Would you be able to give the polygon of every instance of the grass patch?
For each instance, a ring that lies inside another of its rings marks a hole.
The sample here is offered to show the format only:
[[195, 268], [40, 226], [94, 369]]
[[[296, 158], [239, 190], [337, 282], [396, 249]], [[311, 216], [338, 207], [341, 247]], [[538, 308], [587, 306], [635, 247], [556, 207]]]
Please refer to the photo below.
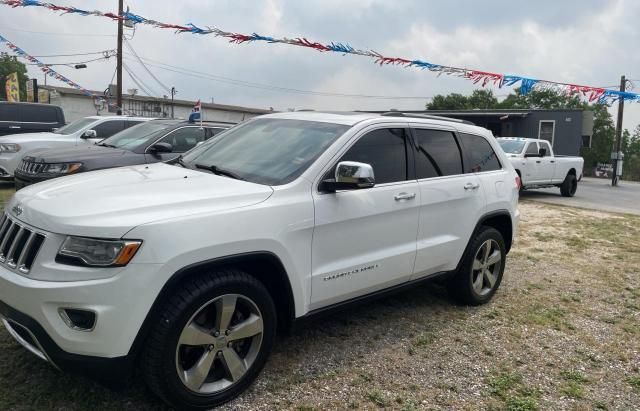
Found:
[[627, 377], [626, 380], [627, 383], [632, 386], [633, 389], [639, 392], [640, 392], [640, 375], [637, 376]]
[[561, 330], [568, 327], [569, 323], [566, 319], [566, 312], [563, 308], [554, 307], [550, 308], [539, 305], [536, 305], [526, 316], [527, 322], [537, 325], [558, 330]]
[[430, 345], [435, 339], [434, 335], [431, 333], [421, 333], [414, 341], [414, 346], [422, 348], [422, 347], [426, 347]]
[[389, 400], [384, 397], [383, 393], [379, 390], [375, 389], [370, 391], [366, 394], [366, 398], [370, 401], [378, 406], [383, 407], [387, 407], [389, 404]]

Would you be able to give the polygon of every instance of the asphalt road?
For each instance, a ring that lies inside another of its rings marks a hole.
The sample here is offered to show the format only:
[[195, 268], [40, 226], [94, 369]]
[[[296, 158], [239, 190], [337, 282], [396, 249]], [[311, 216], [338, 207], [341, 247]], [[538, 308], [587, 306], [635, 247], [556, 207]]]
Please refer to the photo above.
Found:
[[589, 178], [585, 177], [579, 182], [577, 191], [574, 197], [570, 198], [561, 196], [559, 188], [540, 189], [522, 192], [520, 198], [524, 199], [553, 204], [564, 205], [597, 210], [633, 214], [640, 215], [640, 183], [624, 181], [620, 181], [617, 187], [612, 187], [610, 179]]

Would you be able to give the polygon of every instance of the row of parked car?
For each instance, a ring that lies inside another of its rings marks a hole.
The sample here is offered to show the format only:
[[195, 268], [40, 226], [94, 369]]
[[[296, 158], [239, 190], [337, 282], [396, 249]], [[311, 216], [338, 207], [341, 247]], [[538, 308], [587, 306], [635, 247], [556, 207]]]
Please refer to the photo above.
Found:
[[201, 125], [181, 120], [154, 119], [139, 117], [110, 117], [92, 116], [79, 119], [66, 125], [47, 120], [60, 119], [64, 122], [64, 117], [59, 107], [47, 105], [18, 103], [0, 103], [0, 124], [4, 125], [3, 132], [13, 130], [13, 134], [0, 137], [0, 180], [13, 180], [17, 189], [39, 182], [66, 175], [102, 169], [172, 160], [234, 124], [215, 122], [205, 122]]

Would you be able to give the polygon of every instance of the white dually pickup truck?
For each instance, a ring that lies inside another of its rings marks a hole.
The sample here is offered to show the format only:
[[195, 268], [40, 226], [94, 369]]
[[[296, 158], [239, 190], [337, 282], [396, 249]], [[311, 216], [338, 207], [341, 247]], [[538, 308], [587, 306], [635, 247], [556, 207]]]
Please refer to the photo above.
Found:
[[497, 140], [521, 178], [521, 189], [528, 189], [552, 187], [559, 187], [562, 195], [566, 197], [573, 197], [576, 193], [578, 181], [582, 179], [584, 161], [582, 157], [560, 156], [554, 155], [552, 148], [546, 140], [541, 140], [515, 137], [497, 138]]

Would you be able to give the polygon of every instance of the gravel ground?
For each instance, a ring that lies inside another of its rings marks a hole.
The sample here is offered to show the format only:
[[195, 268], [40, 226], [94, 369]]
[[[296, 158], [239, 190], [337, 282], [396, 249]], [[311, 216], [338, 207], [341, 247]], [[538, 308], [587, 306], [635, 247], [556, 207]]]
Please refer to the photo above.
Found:
[[[227, 410], [248, 409], [266, 410], [381, 409], [531, 410], [535, 409], [574, 410], [609, 409], [629, 410], [640, 409], [640, 233], [640, 218], [526, 202], [521, 203], [522, 221], [518, 239], [509, 257], [502, 286], [491, 303], [475, 308], [452, 305], [443, 288], [433, 283], [315, 321], [278, 340], [277, 347], [260, 378], [245, 395], [222, 408]], [[113, 392], [83, 378], [58, 373], [22, 349], [2, 330], [0, 334], [0, 409], [103, 410], [158, 410], [161, 406], [140, 384], [123, 392]]]

